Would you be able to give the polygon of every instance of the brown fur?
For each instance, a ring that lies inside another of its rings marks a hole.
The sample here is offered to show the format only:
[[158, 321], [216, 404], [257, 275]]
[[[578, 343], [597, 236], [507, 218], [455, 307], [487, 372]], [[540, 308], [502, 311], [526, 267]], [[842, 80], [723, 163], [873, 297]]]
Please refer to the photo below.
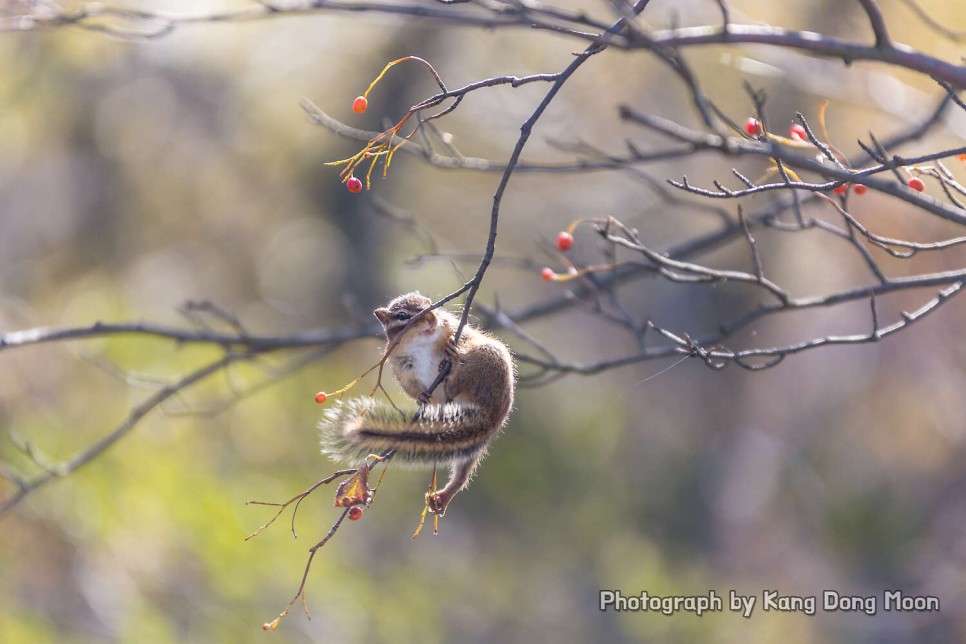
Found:
[[383, 325], [388, 341], [386, 349], [394, 376], [408, 395], [419, 400], [435, 379], [444, 360], [451, 360], [451, 369], [445, 381], [436, 388], [414, 420], [372, 402], [340, 404], [328, 411], [320, 424], [323, 431], [323, 450], [337, 457], [358, 456], [393, 448], [408, 462], [432, 464], [449, 461], [452, 467], [451, 479], [444, 488], [426, 499], [434, 511], [442, 514], [451, 498], [467, 485], [492, 438], [503, 428], [513, 404], [516, 373], [511, 353], [500, 340], [469, 325], [465, 325], [458, 345], [451, 344], [460, 319], [443, 308], [423, 312], [432, 302], [415, 291], [398, 297], [373, 312]]

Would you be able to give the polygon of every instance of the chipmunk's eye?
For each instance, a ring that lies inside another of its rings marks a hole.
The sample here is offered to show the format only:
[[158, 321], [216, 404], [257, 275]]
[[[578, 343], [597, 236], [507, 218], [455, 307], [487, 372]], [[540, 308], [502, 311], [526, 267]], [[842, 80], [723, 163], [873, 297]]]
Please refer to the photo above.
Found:
[[401, 312], [400, 312], [395, 315], [395, 319], [399, 321], [403, 321], [408, 319], [412, 316], [407, 312], [403, 311]]

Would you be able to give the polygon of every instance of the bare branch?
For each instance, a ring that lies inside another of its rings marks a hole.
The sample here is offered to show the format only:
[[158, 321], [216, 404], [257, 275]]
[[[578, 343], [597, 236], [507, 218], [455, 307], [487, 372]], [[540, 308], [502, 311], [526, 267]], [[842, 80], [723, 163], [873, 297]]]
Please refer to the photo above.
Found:
[[761, 156], [781, 161], [792, 167], [817, 173], [834, 180], [820, 183], [792, 182], [778, 182], [735, 191], [715, 191], [703, 190], [684, 183], [670, 182], [678, 187], [706, 197], [721, 198], [736, 198], [764, 192], [791, 188], [821, 192], [832, 190], [839, 181], [859, 181], [869, 187], [911, 203], [923, 210], [958, 224], [966, 224], [966, 214], [960, 209], [951, 207], [929, 196], [909, 190], [906, 186], [876, 178], [874, 175], [891, 169], [891, 165], [914, 165], [966, 153], [966, 146], [909, 158], [893, 157], [890, 165], [879, 165], [858, 171], [851, 172], [831, 167], [782, 145], [767, 142], [749, 141], [735, 137], [725, 138], [684, 127], [677, 123], [654, 115], [641, 113], [626, 106], [620, 106], [621, 117], [695, 146], [695, 150], [715, 150], [728, 155]]
[[125, 436], [149, 413], [170, 398], [215, 374], [220, 372], [233, 362], [247, 358], [248, 354], [230, 353], [190, 373], [171, 384], [163, 387], [132, 409], [125, 420], [106, 436], [63, 463], [50, 468], [45, 468], [43, 472], [35, 477], [23, 480], [13, 494], [0, 502], [0, 517], [12, 509], [28, 495], [56, 479], [65, 477], [92, 461]]
[[876, 47], [886, 49], [892, 47], [892, 41], [890, 36], [883, 16], [876, 0], [858, 0], [863, 9], [869, 17], [870, 25], [875, 36], [875, 41]]
[[918, 0], [902, 0], [916, 15], [932, 29], [949, 39], [958, 42], [966, 41], [966, 31], [952, 29], [938, 21], [927, 11], [922, 7]]
[[86, 326], [57, 328], [53, 327], [40, 327], [0, 334], [0, 351], [37, 344], [70, 340], [79, 340], [110, 336], [141, 335], [173, 340], [180, 344], [213, 344], [229, 349], [241, 349], [253, 353], [282, 349], [310, 347], [337, 344], [364, 337], [379, 337], [379, 329], [376, 323], [273, 336], [218, 331], [207, 329], [188, 329], [148, 322], [134, 322], [112, 323], [96, 322]]
[[732, 23], [726, 32], [718, 27], [692, 27], [651, 33], [647, 41], [623, 43], [628, 48], [650, 48], [654, 46], [683, 47], [746, 43], [754, 43], [799, 50], [825, 57], [837, 58], [849, 63], [861, 60], [881, 62], [919, 72], [958, 89], [966, 89], [966, 68], [927, 55], [901, 44], [881, 47], [877, 45], [864, 45], [813, 32], [788, 30], [775, 27], [756, 25], [736, 25]]

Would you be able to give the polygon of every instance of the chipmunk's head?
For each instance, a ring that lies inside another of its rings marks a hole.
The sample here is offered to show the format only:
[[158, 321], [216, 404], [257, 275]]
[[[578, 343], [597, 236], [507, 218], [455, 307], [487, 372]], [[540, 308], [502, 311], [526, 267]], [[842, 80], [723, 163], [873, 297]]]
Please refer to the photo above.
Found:
[[[427, 307], [432, 304], [432, 300], [423, 296], [418, 292], [412, 292], [396, 297], [387, 306], [375, 309], [374, 314], [382, 324], [387, 337], [391, 339], [409, 325], [411, 320]], [[437, 316], [431, 311], [422, 315], [410, 328], [415, 332], [430, 333], [435, 330], [438, 322]]]

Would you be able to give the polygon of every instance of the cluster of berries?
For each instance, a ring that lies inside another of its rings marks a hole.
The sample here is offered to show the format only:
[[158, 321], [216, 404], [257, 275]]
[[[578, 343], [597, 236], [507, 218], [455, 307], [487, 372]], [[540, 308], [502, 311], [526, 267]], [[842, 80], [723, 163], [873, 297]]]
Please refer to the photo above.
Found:
[[[346, 188], [353, 193], [357, 193], [361, 192], [363, 188], [363, 184], [361, 180], [354, 176], [349, 176], [345, 182]], [[368, 101], [365, 96], [359, 96], [354, 99], [352, 106], [353, 111], [360, 114], [365, 112], [368, 106]]]
[[[559, 251], [565, 252], [571, 249], [574, 244], [574, 237], [570, 232], [562, 231], [557, 235], [556, 245]], [[558, 276], [550, 267], [544, 267], [541, 271], [541, 279], [548, 282], [556, 280]]]
[[[745, 122], [744, 127], [745, 132], [750, 136], [758, 136], [762, 134], [764, 130], [760, 121], [750, 116]], [[789, 127], [789, 138], [793, 140], [802, 141], [809, 141], [808, 133], [802, 125], [794, 124]], [[925, 190], [925, 185], [921, 178], [917, 177], [911, 177], [907, 182], [907, 186], [916, 191], [921, 192]], [[848, 192], [851, 184], [843, 183], [832, 190], [834, 194], [844, 195]], [[868, 190], [867, 186], [860, 184], [853, 184], [851, 188], [856, 195], [864, 195]]]

